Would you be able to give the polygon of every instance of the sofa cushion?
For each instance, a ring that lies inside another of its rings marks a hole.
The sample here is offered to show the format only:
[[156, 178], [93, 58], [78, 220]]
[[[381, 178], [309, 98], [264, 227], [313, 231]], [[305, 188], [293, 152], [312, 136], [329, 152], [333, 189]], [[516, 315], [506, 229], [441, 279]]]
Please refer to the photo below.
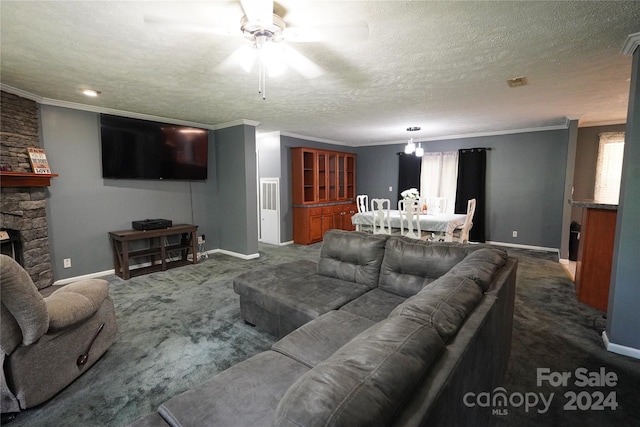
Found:
[[393, 420], [416, 386], [428, 371], [444, 346], [438, 334], [430, 328], [403, 317], [397, 317], [379, 322], [356, 337], [326, 360], [298, 379], [287, 391], [278, 405], [274, 422], [274, 426], [332, 426], [347, 425], [351, 427], [379, 425], [387, 425]]
[[292, 358], [312, 368], [327, 358], [361, 332], [372, 326], [375, 322], [348, 312], [332, 310], [300, 327], [272, 345], [272, 350]]
[[433, 242], [411, 239], [403, 237], [392, 237], [387, 240], [384, 257], [380, 271], [379, 289], [405, 297], [409, 297], [416, 294], [426, 285], [432, 282], [446, 273], [453, 267], [467, 256], [469, 249], [460, 243]]
[[317, 274], [316, 263], [309, 261], [296, 261], [265, 268], [253, 270], [235, 277], [233, 281], [235, 292], [240, 295], [245, 304], [253, 304], [278, 317], [285, 318], [290, 323], [298, 327], [327, 312], [338, 308], [369, 290], [367, 286]]
[[290, 358], [273, 351], [265, 351], [237, 364], [206, 381], [172, 398], [161, 405], [157, 410], [170, 426], [270, 426], [279, 400], [290, 386], [310, 368]]
[[403, 297], [377, 288], [369, 291], [340, 308], [340, 311], [346, 311], [364, 317], [373, 321], [380, 321], [388, 317], [389, 313], [399, 304], [407, 299]]
[[318, 273], [324, 276], [331, 277], [364, 285], [370, 288], [375, 288], [378, 284], [381, 265], [385, 250], [385, 243], [388, 238], [388, 235], [374, 235], [361, 232], [351, 232], [339, 230], [329, 230], [324, 234], [318, 267]]
[[466, 277], [475, 281], [481, 287], [483, 291], [487, 291], [495, 276], [498, 270], [505, 265], [507, 258], [507, 252], [501, 249], [491, 248], [482, 248], [471, 253], [463, 260], [452, 268], [448, 273], [455, 275]]
[[393, 310], [389, 316], [391, 318], [399, 316], [409, 318], [424, 325], [434, 327], [444, 342], [448, 342], [457, 332], [467, 317], [474, 309], [482, 298], [483, 294], [480, 288], [475, 282], [468, 278], [447, 274], [431, 284], [412, 297], [408, 299]]

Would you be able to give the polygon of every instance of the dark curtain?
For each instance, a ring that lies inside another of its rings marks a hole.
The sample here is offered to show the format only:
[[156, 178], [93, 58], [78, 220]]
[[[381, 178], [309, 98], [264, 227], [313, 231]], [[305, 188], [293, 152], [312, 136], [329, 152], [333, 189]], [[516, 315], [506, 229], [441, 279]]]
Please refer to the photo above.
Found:
[[406, 189], [413, 188], [420, 190], [420, 178], [422, 158], [412, 154], [398, 153], [399, 159], [399, 169], [397, 193], [398, 200], [402, 199], [400, 193]]
[[473, 219], [473, 225], [470, 231], [469, 240], [476, 242], [485, 242], [485, 217], [486, 195], [485, 187], [486, 175], [486, 148], [475, 148], [473, 149], [465, 149], [459, 150], [459, 157], [456, 200], [455, 207], [455, 213], [466, 213], [468, 200], [475, 198], [476, 202], [475, 213]]

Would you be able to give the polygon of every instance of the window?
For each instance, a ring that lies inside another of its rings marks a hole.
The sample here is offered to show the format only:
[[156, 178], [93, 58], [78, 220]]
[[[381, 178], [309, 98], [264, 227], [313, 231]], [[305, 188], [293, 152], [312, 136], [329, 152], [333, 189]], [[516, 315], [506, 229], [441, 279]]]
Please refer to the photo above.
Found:
[[446, 200], [445, 213], [454, 213], [457, 187], [458, 157], [458, 151], [451, 152], [428, 152], [424, 153], [422, 160], [420, 184], [420, 191], [423, 201], [430, 197], [444, 197]]
[[596, 178], [594, 192], [594, 199], [599, 202], [615, 204], [618, 204], [624, 147], [624, 132], [608, 132], [600, 134], [599, 148], [596, 169]]

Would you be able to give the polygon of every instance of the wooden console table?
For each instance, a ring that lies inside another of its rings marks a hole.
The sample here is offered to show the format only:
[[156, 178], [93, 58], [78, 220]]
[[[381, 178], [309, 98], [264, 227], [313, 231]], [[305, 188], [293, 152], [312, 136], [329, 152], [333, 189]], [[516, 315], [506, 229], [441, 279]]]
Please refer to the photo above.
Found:
[[[197, 263], [197, 240], [196, 233], [198, 226], [187, 224], [181, 224], [161, 229], [140, 231], [134, 229], [109, 232], [113, 253], [115, 274], [124, 279], [158, 271], [164, 271], [171, 268]], [[150, 258], [150, 265], [133, 269], [130, 269], [130, 259], [142, 257]], [[129, 242], [148, 240], [148, 248], [131, 250]], [[180, 242], [176, 244], [168, 244], [166, 237], [180, 234]], [[180, 257], [176, 260], [166, 259], [171, 252], [180, 252]], [[187, 259], [190, 252], [193, 259]]]

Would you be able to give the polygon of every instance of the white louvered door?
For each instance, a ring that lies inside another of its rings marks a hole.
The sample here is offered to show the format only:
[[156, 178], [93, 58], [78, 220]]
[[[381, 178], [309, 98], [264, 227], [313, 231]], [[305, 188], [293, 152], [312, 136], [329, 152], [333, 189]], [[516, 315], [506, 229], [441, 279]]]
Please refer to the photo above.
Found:
[[265, 243], [279, 245], [280, 241], [280, 229], [279, 188], [279, 178], [260, 178], [260, 232], [261, 236], [260, 240]]

